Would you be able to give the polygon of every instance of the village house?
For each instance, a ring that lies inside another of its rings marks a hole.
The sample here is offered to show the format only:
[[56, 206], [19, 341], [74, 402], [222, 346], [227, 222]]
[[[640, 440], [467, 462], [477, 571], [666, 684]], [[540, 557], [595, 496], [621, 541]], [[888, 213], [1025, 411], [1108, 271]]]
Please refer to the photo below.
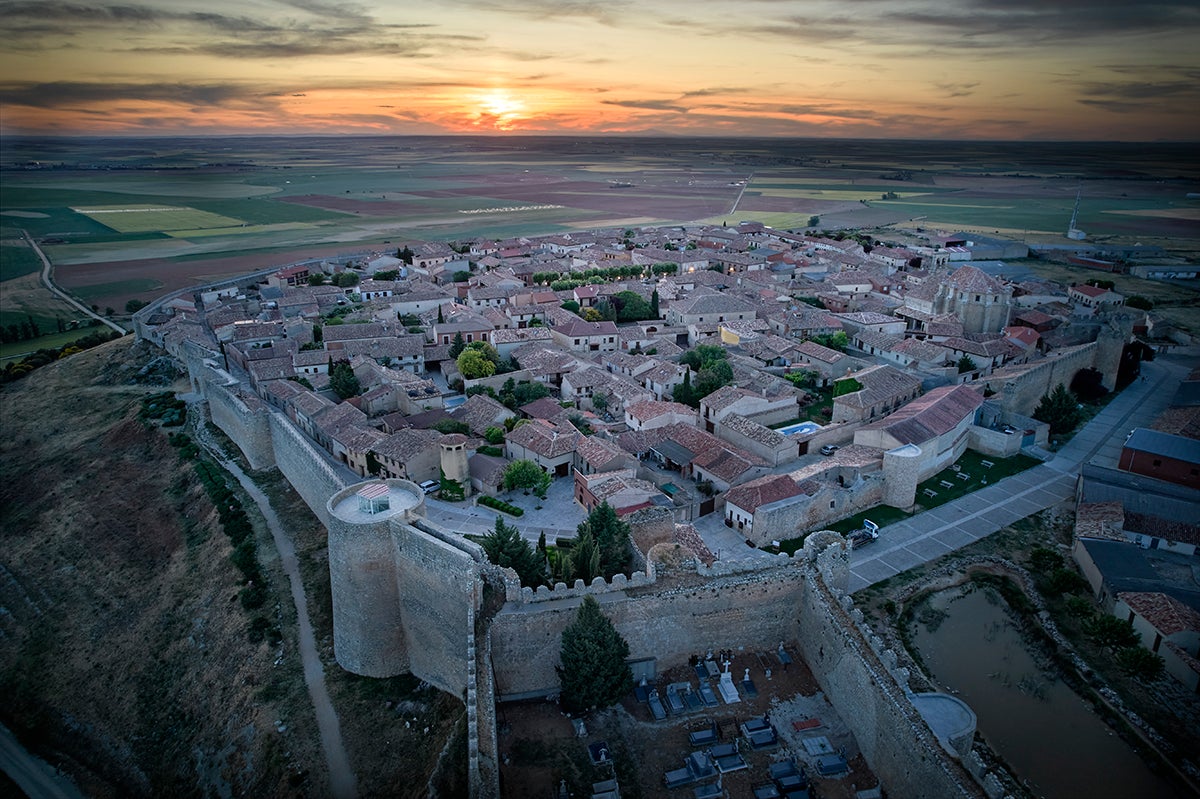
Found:
[[763, 424], [772, 424], [796, 418], [798, 414], [798, 397], [794, 394], [768, 397], [734, 385], [720, 387], [700, 400], [699, 413], [704, 422], [705, 429], [712, 432], [727, 415], [735, 413]]
[[736, 413], [727, 413], [716, 428], [715, 432], [718, 437], [745, 451], [752, 453], [773, 467], [789, 463], [799, 458], [799, 444], [797, 440]]
[[590, 352], [613, 351], [617, 350], [617, 328], [612, 321], [588, 322], [578, 318], [567, 324], [557, 325], [551, 328], [555, 341], [565, 348], [575, 352]]
[[1124, 296], [1114, 291], [1084, 284], [1069, 287], [1067, 293], [1069, 299], [1076, 306], [1076, 310], [1083, 309], [1090, 314], [1106, 306], [1111, 307], [1121, 307], [1124, 303]]
[[738, 297], [714, 292], [695, 292], [684, 299], [673, 301], [667, 310], [666, 319], [669, 324], [686, 326], [690, 325], [713, 324], [735, 320], [754, 320], [757, 314], [756, 308], [750, 303]]
[[406, 479], [418, 483], [439, 478], [441, 452], [439, 443], [444, 436], [435, 430], [415, 429], [402, 429], [373, 444], [371, 450], [380, 466], [380, 477], [392, 479]]
[[753, 533], [755, 516], [761, 508], [764, 512], [777, 509], [806, 495], [789, 475], [768, 475], [744, 483], [729, 490], [725, 497], [725, 525], [740, 531], [750, 542], [761, 543]]
[[969, 428], [975, 423], [977, 411], [983, 402], [982, 394], [962, 384], [935, 389], [905, 405], [884, 418], [861, 427], [854, 434], [854, 444], [886, 450], [891, 450], [906, 445], [913, 445], [921, 449], [918, 465], [920, 479], [925, 479], [956, 460], [967, 448]]
[[558, 425], [542, 419], [535, 419], [519, 425], [508, 433], [505, 444], [505, 454], [510, 460], [525, 459], [532, 460], [554, 477], [567, 476], [575, 456], [575, 448], [582, 435], [571, 425]]
[[573, 466], [580, 473], [587, 475], [623, 469], [637, 469], [637, 459], [619, 447], [614, 441], [596, 436], [583, 436], [577, 441]]
[[654, 506], [671, 507], [673, 503], [653, 483], [637, 478], [635, 469], [623, 469], [588, 475], [574, 471], [574, 498], [588, 513], [606, 501], [614, 510], [618, 516], [622, 517], [641, 509]]
[[1117, 594], [1112, 614], [1118, 618], [1129, 621], [1140, 638], [1143, 646], [1162, 657], [1166, 672], [1178, 680], [1192, 693], [1200, 692], [1200, 612], [1167, 593], [1146, 591], [1125, 591]]
[[[850, 422], [865, 422], [887, 414], [919, 395], [921, 388], [921, 380], [887, 365], [876, 365], [835, 380], [835, 395], [833, 400], [832, 419], [833, 423]], [[859, 385], [860, 389], [837, 395], [836, 386], [843, 380], [853, 381], [850, 386]]]
[[697, 423], [696, 411], [689, 406], [674, 402], [654, 400], [646, 400], [626, 406], [624, 416], [627, 427], [631, 430], [648, 430], [680, 422], [693, 426]]
[[554, 340], [551, 331], [547, 328], [540, 326], [521, 328], [504, 328], [495, 330], [491, 335], [491, 343], [501, 359], [510, 357], [515, 350], [524, 345], [532, 343], [550, 344]]

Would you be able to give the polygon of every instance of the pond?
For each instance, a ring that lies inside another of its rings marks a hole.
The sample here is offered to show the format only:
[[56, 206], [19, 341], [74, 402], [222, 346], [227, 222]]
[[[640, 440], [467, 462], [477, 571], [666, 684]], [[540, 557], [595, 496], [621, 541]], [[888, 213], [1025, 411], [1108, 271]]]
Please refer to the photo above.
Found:
[[931, 675], [942, 687], [965, 701], [977, 713], [979, 733], [1034, 795], [1055, 799], [1133, 799], [1140, 797], [1171, 799], [1186, 796], [1150, 770], [1140, 757], [1067, 685], [1058, 679], [1053, 669], [1039, 653], [1032, 652], [1009, 615], [1007, 606], [994, 590], [967, 585], [933, 594], [919, 605], [913, 639]]

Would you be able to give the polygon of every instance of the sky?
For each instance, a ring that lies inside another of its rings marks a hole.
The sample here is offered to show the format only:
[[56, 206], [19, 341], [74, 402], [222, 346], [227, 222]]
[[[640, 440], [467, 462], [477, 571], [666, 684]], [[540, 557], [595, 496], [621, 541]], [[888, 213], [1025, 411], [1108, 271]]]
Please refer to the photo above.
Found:
[[1193, 0], [745, 0], [370, 0], [207, 0], [203, 3], [178, 0], [0, 0], [0, 134], [75, 135], [368, 134], [621, 134], [1031, 140], [1200, 140], [1200, 4]]

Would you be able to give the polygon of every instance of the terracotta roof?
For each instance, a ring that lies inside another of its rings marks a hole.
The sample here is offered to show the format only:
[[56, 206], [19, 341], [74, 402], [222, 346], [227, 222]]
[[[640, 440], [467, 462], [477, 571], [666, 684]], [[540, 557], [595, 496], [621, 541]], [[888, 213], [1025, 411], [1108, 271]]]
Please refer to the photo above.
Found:
[[836, 397], [833, 402], [851, 407], [867, 408], [882, 402], [886, 403], [911, 393], [920, 388], [920, 380], [888, 365], [877, 365], [856, 372], [849, 376], [864, 386], [861, 390]]
[[672, 402], [652, 400], [646, 400], [633, 403], [626, 407], [625, 412], [639, 421], [646, 421], [667, 414], [673, 413], [694, 416], [696, 412], [693, 408], [684, 404]]
[[1125, 520], [1123, 504], [1119, 501], [1096, 503], [1081, 503], [1076, 507], [1075, 535], [1079, 537], [1098, 538], [1120, 541], [1127, 541], [1122, 532]]
[[509, 442], [533, 451], [542, 457], [553, 458], [574, 451], [581, 434], [571, 425], [556, 425], [545, 420], [535, 419], [515, 428], [507, 436]]
[[554, 331], [571, 338], [601, 335], [616, 335], [617, 330], [615, 325], [612, 321], [588, 322], [577, 318], [574, 322], [555, 326]]
[[751, 513], [761, 506], [796, 496], [802, 493], [793, 479], [786, 475], [768, 475], [732, 488], [726, 493], [726, 502]]
[[964, 292], [972, 292], [998, 294], [1004, 292], [1004, 287], [999, 281], [977, 267], [966, 265], [958, 268], [946, 279], [946, 283]]
[[1200, 632], [1200, 613], [1171, 596], [1156, 592], [1123, 592], [1116, 595], [1135, 612], [1144, 618], [1160, 633], [1166, 638], [1181, 632]]
[[928, 441], [951, 430], [965, 418], [973, 414], [983, 402], [982, 395], [964, 384], [935, 389], [909, 403], [880, 421], [864, 426], [864, 430], [882, 429], [903, 444], [916, 444]]
[[1084, 284], [1073, 286], [1069, 289], [1071, 290], [1092, 298], [1097, 298], [1105, 295], [1109, 293], [1108, 290]]
[[801, 353], [808, 357], [825, 363], [832, 364], [846, 357], [843, 353], [824, 346], [812, 341], [805, 341], [796, 347], [797, 352]]

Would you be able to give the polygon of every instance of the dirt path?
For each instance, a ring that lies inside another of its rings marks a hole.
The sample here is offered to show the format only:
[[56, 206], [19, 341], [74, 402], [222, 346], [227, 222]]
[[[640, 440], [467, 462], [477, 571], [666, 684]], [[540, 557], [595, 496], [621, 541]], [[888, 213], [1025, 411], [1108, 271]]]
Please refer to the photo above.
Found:
[[220, 464], [234, 476], [260, 510], [270, 530], [279, 555], [282, 567], [288, 578], [297, 615], [298, 639], [305, 681], [314, 706], [320, 739], [330, 773], [331, 793], [336, 799], [357, 799], [356, 778], [350, 766], [341, 735], [339, 721], [325, 684], [322, 664], [318, 655], [313, 628], [307, 611], [307, 601], [300, 574], [294, 546], [270, 504], [269, 499], [235, 462], [226, 459], [221, 451], [212, 441], [202, 422], [193, 417], [196, 438]]
[[5, 726], [0, 725], [0, 768], [29, 796], [50, 799], [83, 799], [82, 795], [72, 782], [44, 761], [28, 752]]

